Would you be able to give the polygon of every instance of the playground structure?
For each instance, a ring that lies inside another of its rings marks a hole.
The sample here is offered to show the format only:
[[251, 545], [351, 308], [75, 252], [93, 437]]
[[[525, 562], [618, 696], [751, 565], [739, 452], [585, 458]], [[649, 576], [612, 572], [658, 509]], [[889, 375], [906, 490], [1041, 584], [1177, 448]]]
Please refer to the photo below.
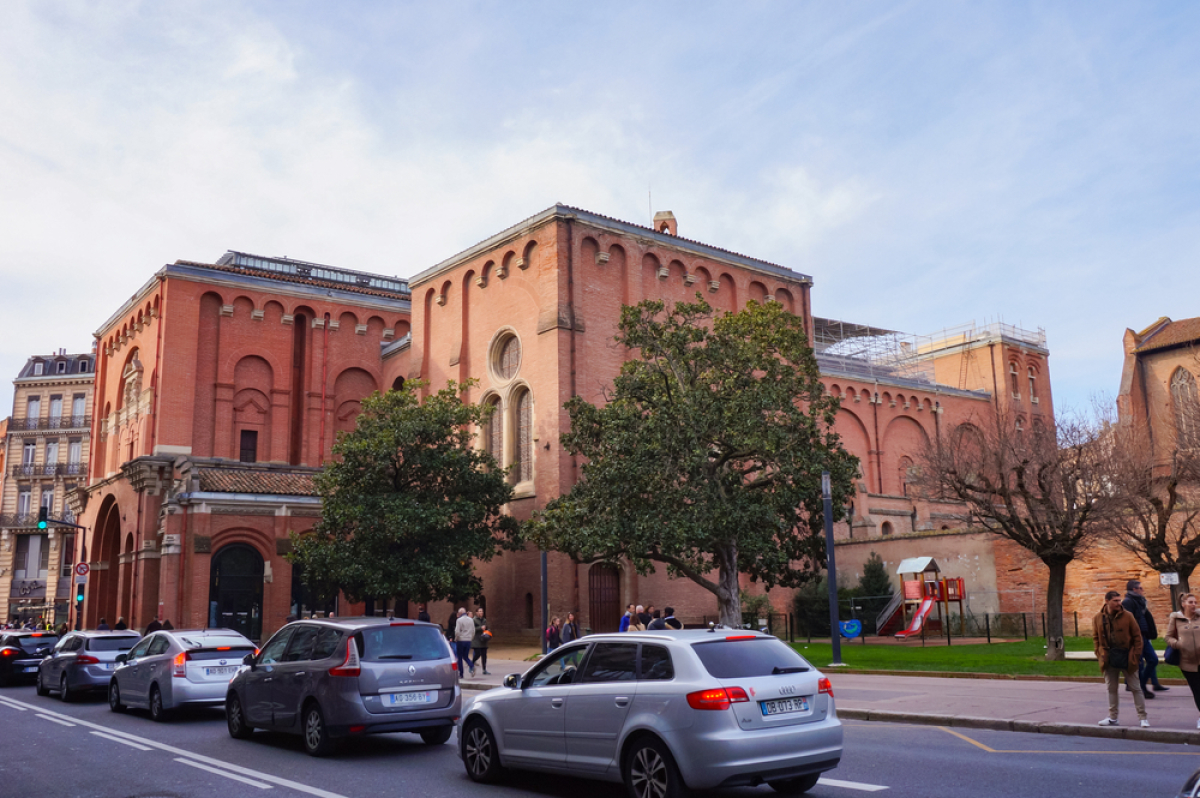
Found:
[[[950, 602], [958, 604], [959, 634], [964, 630], [964, 613], [963, 602], [965, 597], [964, 580], [960, 577], [942, 578], [939, 566], [932, 557], [916, 557], [903, 560], [895, 571], [901, 578], [902, 588], [879, 616], [877, 622], [877, 632], [881, 637], [893, 633], [898, 640], [921, 634], [927, 628], [931, 631], [940, 632], [950, 620]], [[937, 611], [937, 619], [930, 617], [935, 607]]]

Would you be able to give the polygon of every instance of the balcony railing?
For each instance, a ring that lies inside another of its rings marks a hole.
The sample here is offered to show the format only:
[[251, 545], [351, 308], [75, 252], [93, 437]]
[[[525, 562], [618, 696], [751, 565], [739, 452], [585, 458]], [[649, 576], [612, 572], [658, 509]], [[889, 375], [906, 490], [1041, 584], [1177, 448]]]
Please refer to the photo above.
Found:
[[12, 431], [44, 430], [49, 429], [90, 429], [92, 418], [89, 414], [79, 416], [60, 416], [44, 418], [28, 418], [20, 419], [10, 418], [8, 429]]
[[[0, 527], [9, 528], [33, 528], [37, 526], [39, 518], [38, 513], [28, 513], [24, 514], [0, 514]], [[54, 513], [50, 515], [50, 529], [53, 530], [57, 528], [54, 522], [59, 521], [71, 524], [77, 523], [75, 517], [69, 512], [65, 512], [56, 517]], [[67, 528], [65, 532], [71, 532], [71, 528]]]
[[68, 463], [46, 464], [39, 465], [29, 464], [14, 465], [10, 469], [10, 476], [17, 477], [56, 476], [78, 476], [87, 474], [87, 465], [83, 463]]

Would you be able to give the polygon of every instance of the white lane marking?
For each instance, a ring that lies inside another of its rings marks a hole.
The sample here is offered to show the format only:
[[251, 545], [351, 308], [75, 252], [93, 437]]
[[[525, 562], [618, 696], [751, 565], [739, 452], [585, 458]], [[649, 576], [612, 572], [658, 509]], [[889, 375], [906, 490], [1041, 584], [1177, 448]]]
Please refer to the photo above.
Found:
[[5, 698], [0, 698], [0, 705], [13, 709], [20, 711], [29, 711], [24, 707], [18, 706], [12, 703], [9, 699]]
[[65, 721], [55, 717], [45, 714], [35, 713], [35, 716], [61, 725], [70, 727], [77, 725], [74, 723]]
[[[321, 798], [347, 798], [342, 795], [239, 766], [162, 743], [71, 716], [48, 712], [47, 715], [56, 715], [60, 718], [67, 718], [76, 724], [130, 740], [164, 751], [231, 771], [253, 777], [272, 784], [285, 787]], [[39, 707], [21, 702], [13, 701], [36, 711]]]
[[876, 785], [821, 777], [818, 783], [825, 786], [842, 788], [860, 791], [873, 792], [889, 789], [889, 787], [882, 785]]
[[199, 769], [234, 780], [262, 789], [271, 789], [271, 785], [245, 778], [215, 767], [212, 767], [180, 757], [176, 757], [174, 761]]
[[108, 740], [116, 742], [141, 750], [145, 751], [154, 750], [149, 747], [145, 746], [108, 734], [97, 731], [92, 731], [91, 734]]

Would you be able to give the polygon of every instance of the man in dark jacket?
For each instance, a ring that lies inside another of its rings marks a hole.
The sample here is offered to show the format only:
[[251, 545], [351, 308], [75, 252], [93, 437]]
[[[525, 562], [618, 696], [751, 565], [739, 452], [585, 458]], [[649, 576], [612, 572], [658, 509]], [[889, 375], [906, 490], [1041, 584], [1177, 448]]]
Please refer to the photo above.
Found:
[[1109, 698], [1109, 715], [1098, 723], [1102, 726], [1116, 726], [1118, 716], [1118, 687], [1121, 671], [1125, 672], [1124, 680], [1127, 687], [1132, 692], [1141, 727], [1149, 727], [1142, 688], [1136, 677], [1141, 656], [1143, 642], [1141, 632], [1132, 614], [1123, 608], [1120, 593], [1116, 591], [1107, 591], [1104, 606], [1094, 619], [1093, 624], [1094, 647], [1099, 665], [1104, 676]]
[[[1121, 606], [1133, 615], [1142, 634], [1143, 646], [1139, 680], [1146, 699], [1155, 699], [1155, 692], [1165, 691], [1169, 688], [1160, 685], [1156, 670], [1159, 660], [1151, 642], [1158, 637], [1155, 620], [1147, 605], [1144, 588], [1139, 580], [1128, 580], [1127, 585], [1127, 592]], [[1151, 682], [1154, 687], [1154, 693], [1146, 686]]]

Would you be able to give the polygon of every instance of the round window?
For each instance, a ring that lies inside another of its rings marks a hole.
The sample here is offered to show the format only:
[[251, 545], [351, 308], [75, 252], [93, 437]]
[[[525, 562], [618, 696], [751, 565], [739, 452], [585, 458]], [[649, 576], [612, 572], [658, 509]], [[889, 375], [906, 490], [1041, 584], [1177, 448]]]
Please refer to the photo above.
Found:
[[519, 369], [521, 360], [521, 348], [519, 339], [515, 336], [509, 335], [501, 343], [497, 351], [495, 369], [499, 377], [506, 380], [515, 377]]

